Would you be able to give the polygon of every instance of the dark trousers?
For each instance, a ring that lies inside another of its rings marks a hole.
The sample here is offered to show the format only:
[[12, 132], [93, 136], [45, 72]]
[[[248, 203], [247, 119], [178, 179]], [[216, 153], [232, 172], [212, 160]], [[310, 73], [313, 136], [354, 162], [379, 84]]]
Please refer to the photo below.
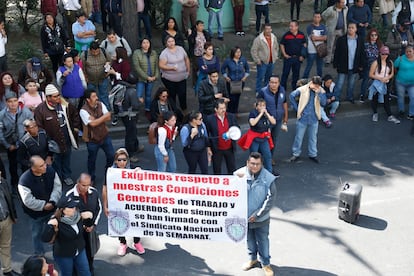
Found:
[[187, 96], [187, 92], [186, 79], [183, 80], [178, 82], [170, 81], [164, 78], [161, 78], [162, 81], [166, 88], [168, 89], [170, 97], [176, 104], [176, 97], [178, 96], [179, 105], [182, 111], [185, 111], [187, 108], [187, 102], [186, 104]]
[[53, 73], [54, 78], [56, 78], [56, 73], [59, 67], [62, 63], [63, 52], [62, 54], [50, 55], [49, 56], [51, 63], [52, 63]]
[[[120, 243], [124, 244], [128, 243], [127, 242], [125, 237], [120, 237], [118, 238], [120, 242]], [[133, 240], [134, 244], [140, 242], [140, 237], [133, 237]]]
[[[76, 21], [76, 12], [78, 11], [66, 10], [65, 13], [65, 18], [67, 23], [67, 27], [66, 29], [68, 37], [71, 41], [74, 41], [73, 33], [72, 32], [72, 26]], [[74, 47], [74, 42], [73, 43], [72, 47], [73, 45]]]
[[141, 29], [141, 20], [143, 23], [146, 35], [146, 37], [150, 39], [152, 38], [151, 27], [150, 18], [149, 14], [145, 14], [141, 12], [142, 13], [138, 13], [138, 36], [139, 40], [142, 40], [143, 37]]
[[300, 7], [302, 0], [290, 0], [290, 10], [291, 20], [293, 20], [293, 16], [294, 10], [295, 4], [296, 6], [296, 20], [299, 20], [300, 11]]
[[212, 161], [213, 168], [214, 174], [218, 175], [222, 174], [221, 170], [223, 157], [225, 161], [227, 169], [227, 174], [230, 175], [235, 171], [235, 159], [234, 150], [231, 148], [227, 150], [217, 150], [213, 152]]
[[1, 177], [3, 178], [7, 178], [6, 171], [4, 164], [0, 156], [0, 167]]
[[133, 117], [127, 116], [123, 116], [125, 117], [121, 117], [121, 119], [125, 127], [125, 138], [124, 143], [125, 141], [125, 147], [130, 155], [131, 156], [138, 151], [139, 146], [139, 142], [137, 138], [137, 126], [136, 128], [137, 122], [137, 116], [131, 116]]
[[270, 22], [269, 17], [269, 7], [266, 3], [266, 5], [255, 5], [256, 21], [256, 31], [257, 33], [260, 31], [261, 19], [262, 14], [265, 18], [265, 23], [269, 23]]
[[121, 16], [120, 16], [116, 13], [109, 12], [108, 14], [109, 18], [109, 24], [110, 28], [112, 28], [119, 37], [122, 37], [122, 31], [121, 20]]
[[242, 23], [244, 11], [245, 6], [243, 5], [239, 5], [234, 7], [233, 6], [234, 20], [234, 24], [235, 32], [239, 32], [243, 31], [243, 21]]
[[87, 166], [88, 168], [88, 172], [91, 176], [92, 181], [94, 181], [96, 176], [95, 174], [96, 168], [96, 161], [99, 149], [102, 149], [104, 152], [106, 157], [106, 161], [105, 170], [105, 172], [107, 168], [112, 166], [114, 159], [113, 157], [115, 153], [113, 148], [112, 141], [109, 135], [107, 135], [107, 137], [100, 143], [88, 142], [87, 144], [88, 156]]
[[101, 0], [100, 3], [101, 16], [102, 26], [103, 32], [107, 32], [108, 25], [108, 21], [107, 20], [108, 14], [105, 8], [105, 2], [107, 1], [103, 1]]
[[291, 58], [283, 60], [283, 71], [281, 79], [281, 84], [286, 90], [287, 88], [287, 80], [290, 72], [292, 69], [292, 80], [291, 84], [292, 90], [296, 89], [296, 84], [299, 78], [300, 69], [301, 63], [298, 57], [291, 57]]
[[196, 173], [197, 165], [198, 164], [200, 168], [201, 174], [208, 174], [208, 166], [207, 149], [204, 149], [200, 151], [193, 151], [188, 149], [184, 149], [183, 152], [188, 165], [188, 173], [190, 174], [194, 174]]
[[84, 230], [83, 235], [85, 242], [85, 249], [91, 275], [94, 275], [94, 266], [93, 268], [94, 255], [93, 257], [91, 253], [90, 240], [90, 234], [89, 236], [88, 232], [85, 231]]
[[4, 72], [8, 70], [7, 61], [7, 55], [3, 55], [5, 56], [0, 57], [0, 73]]
[[17, 153], [17, 149], [12, 151], [11, 152], [8, 148], [7, 153], [7, 155], [9, 163], [9, 170], [11, 177], [11, 186], [13, 190], [16, 190], [17, 188], [19, 178], [18, 174], [18, 170]]
[[[383, 96], [384, 97], [384, 101], [383, 106], [384, 104], [384, 109], [387, 115], [388, 116], [392, 115], [390, 107], [389, 97], [389, 93], [388, 93]], [[376, 93], [373, 97], [373, 98], [371, 102], [371, 107], [373, 111], [373, 113], [377, 113], [378, 100], [379, 94], [380, 93]]]

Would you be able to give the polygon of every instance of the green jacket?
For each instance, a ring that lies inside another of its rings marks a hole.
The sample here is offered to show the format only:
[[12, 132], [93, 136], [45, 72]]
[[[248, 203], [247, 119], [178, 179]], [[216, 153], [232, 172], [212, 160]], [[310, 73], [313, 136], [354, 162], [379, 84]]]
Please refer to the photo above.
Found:
[[[148, 73], [147, 75], [148, 69], [148, 60], [146, 54], [143, 53], [141, 49], [138, 49], [134, 51], [132, 58], [133, 67], [137, 73], [139, 82], [143, 82], [147, 81]], [[152, 76], [154, 76], [158, 79], [160, 75], [160, 73], [158, 65], [158, 55], [156, 51], [152, 50], [149, 59], [151, 68]]]

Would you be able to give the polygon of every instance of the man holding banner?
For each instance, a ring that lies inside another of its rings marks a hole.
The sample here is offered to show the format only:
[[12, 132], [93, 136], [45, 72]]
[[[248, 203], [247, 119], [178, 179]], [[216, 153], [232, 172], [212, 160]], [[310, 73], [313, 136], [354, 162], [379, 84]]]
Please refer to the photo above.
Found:
[[233, 173], [239, 177], [245, 177], [247, 181], [248, 205], [248, 226], [247, 241], [248, 253], [251, 260], [242, 265], [242, 269], [246, 271], [254, 267], [258, 264], [257, 254], [259, 254], [262, 267], [266, 276], [273, 276], [274, 274], [270, 265], [269, 246], [269, 239], [270, 211], [273, 205], [273, 200], [276, 195], [276, 177], [270, 172], [263, 168], [263, 162], [261, 154], [257, 152], [252, 152], [249, 156], [246, 166], [241, 168]]

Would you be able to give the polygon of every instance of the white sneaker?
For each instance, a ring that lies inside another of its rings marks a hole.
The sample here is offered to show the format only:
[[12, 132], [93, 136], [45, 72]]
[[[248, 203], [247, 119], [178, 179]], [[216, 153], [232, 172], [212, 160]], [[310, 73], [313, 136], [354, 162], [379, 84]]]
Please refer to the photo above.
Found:
[[378, 122], [378, 113], [374, 113], [372, 116], [372, 121], [374, 122]]
[[391, 122], [393, 122], [395, 124], [400, 124], [400, 120], [398, 120], [395, 116], [391, 115], [388, 117], [388, 121]]

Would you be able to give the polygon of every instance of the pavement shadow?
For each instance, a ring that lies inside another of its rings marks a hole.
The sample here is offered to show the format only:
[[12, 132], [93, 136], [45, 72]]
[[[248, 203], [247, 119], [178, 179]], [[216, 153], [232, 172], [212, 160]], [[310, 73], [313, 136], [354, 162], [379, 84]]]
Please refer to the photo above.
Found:
[[[359, 254], [350, 246], [339, 237], [338, 230], [334, 228], [317, 226], [292, 220], [273, 217], [271, 219], [278, 221], [292, 224], [309, 232], [313, 232], [320, 237], [327, 240], [334, 245], [338, 247], [342, 247], [348, 254], [363, 265], [372, 272], [373, 275], [383, 275], [379, 271]], [[295, 273], [291, 275], [296, 275]], [[305, 274], [308, 275], [310, 274]]]
[[385, 220], [378, 218], [365, 215], [359, 215], [359, 217], [357, 221], [354, 224], [357, 226], [369, 229], [374, 230], [382, 231], [386, 229], [388, 224]]
[[276, 271], [277, 275], [282, 276], [290, 275], [301, 276], [331, 276], [338, 275], [329, 272], [318, 270], [306, 268], [294, 267], [277, 267]]
[[[169, 243], [165, 243], [166, 248], [158, 251], [156, 250], [150, 250], [146, 249], [146, 253], [144, 255], [140, 255], [145, 261], [141, 268], [145, 271], [147, 271], [148, 267], [158, 263], [162, 260], [162, 267], [158, 266], [155, 271], [158, 271], [158, 273], [153, 275], [210, 275], [229, 276], [225, 274], [218, 274], [211, 268], [207, 265], [204, 259], [197, 256], [193, 255], [189, 252], [183, 249], [180, 245]], [[170, 256], [176, 256], [173, 258]]]

